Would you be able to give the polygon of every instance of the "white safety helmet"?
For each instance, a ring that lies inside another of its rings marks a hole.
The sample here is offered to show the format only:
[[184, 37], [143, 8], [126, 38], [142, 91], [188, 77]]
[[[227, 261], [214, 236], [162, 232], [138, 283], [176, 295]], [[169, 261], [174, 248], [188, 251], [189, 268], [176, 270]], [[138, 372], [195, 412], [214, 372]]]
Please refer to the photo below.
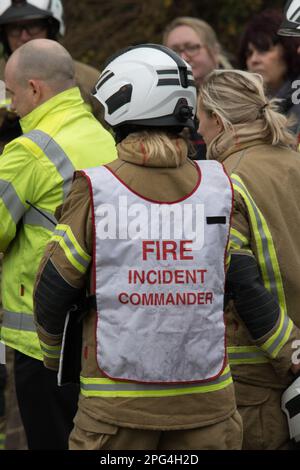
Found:
[[278, 34], [284, 36], [300, 36], [300, 0], [288, 0], [285, 6], [284, 13], [284, 20], [281, 25], [279, 31], [278, 29]]
[[63, 18], [63, 7], [61, 1], [62, 0], [0, 0], [0, 27], [7, 24], [29, 19], [49, 19], [49, 22], [52, 22], [55, 32], [59, 32], [61, 36], [64, 35], [65, 29]]
[[153, 44], [142, 44], [124, 49], [110, 58], [107, 62], [103, 71], [95, 87], [94, 95], [104, 107], [105, 111], [104, 119], [112, 128], [118, 128], [118, 126], [131, 125], [147, 127], [174, 127], [178, 128], [189, 127], [193, 128], [197, 97], [195, 84], [190, 66], [173, 51], [164, 46]]
[[300, 445], [300, 375], [285, 391], [282, 395], [281, 402], [281, 407], [287, 418], [290, 436], [291, 439]]

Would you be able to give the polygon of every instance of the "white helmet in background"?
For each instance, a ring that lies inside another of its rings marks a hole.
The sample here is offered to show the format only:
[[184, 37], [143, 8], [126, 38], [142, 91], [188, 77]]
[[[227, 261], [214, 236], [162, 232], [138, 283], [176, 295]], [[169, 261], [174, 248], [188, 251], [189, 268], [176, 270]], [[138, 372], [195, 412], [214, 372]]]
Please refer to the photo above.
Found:
[[105, 67], [95, 87], [94, 95], [104, 107], [105, 111], [104, 119], [111, 127], [116, 128], [120, 126], [164, 127], [173, 128], [194, 127], [194, 118], [196, 110], [196, 88], [192, 73], [191, 67], [173, 51], [164, 46], [153, 44], [142, 44], [124, 49], [114, 55], [106, 62]]
[[63, 7], [61, 1], [62, 0], [0, 0], [0, 26], [24, 20], [39, 19], [48, 19], [54, 30], [54, 35], [59, 32], [61, 36], [64, 35], [65, 29], [63, 18]]
[[290, 436], [291, 440], [299, 444], [300, 444], [300, 375], [285, 391], [282, 395], [281, 402], [281, 407], [287, 418]]
[[286, 36], [293, 36], [300, 37], [300, 0], [288, 0], [285, 6], [284, 13], [284, 20], [282, 23], [278, 32], [279, 35]]

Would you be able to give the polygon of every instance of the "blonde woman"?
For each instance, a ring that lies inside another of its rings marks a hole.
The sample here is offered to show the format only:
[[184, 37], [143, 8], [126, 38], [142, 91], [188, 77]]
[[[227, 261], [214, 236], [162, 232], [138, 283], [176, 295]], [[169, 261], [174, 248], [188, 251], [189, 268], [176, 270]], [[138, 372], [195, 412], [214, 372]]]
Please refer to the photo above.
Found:
[[281, 396], [286, 387], [292, 382], [299, 366], [292, 365], [293, 341], [299, 338], [300, 316], [299, 312], [300, 266], [299, 226], [300, 220], [299, 196], [300, 178], [300, 155], [291, 149], [295, 139], [286, 129], [287, 119], [277, 112], [275, 103], [267, 99], [264, 93], [262, 76], [234, 70], [219, 70], [211, 73], [204, 81], [199, 92], [199, 109], [200, 131], [208, 147], [208, 158], [222, 162], [230, 175], [235, 192], [235, 200], [233, 216], [233, 227], [231, 231], [232, 257], [227, 283], [228, 297], [235, 291], [226, 312], [228, 317], [227, 330], [230, 362], [234, 377], [238, 409], [243, 419], [244, 433], [243, 449], [283, 449], [291, 447], [286, 417], [281, 410]]
[[163, 44], [172, 49], [191, 65], [196, 85], [199, 87], [206, 75], [215, 69], [222, 68], [231, 68], [230, 63], [223, 53], [215, 32], [211, 26], [206, 22], [197, 18], [191, 17], [179, 17], [174, 19], [171, 23], [167, 25], [163, 33]]

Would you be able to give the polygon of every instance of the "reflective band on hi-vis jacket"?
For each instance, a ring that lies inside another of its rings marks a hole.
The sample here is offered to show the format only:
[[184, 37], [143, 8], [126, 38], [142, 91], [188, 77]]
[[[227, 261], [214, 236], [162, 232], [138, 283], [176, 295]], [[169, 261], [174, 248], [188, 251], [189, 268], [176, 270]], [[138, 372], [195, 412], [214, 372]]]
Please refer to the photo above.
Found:
[[225, 277], [224, 260], [228, 243], [232, 202], [232, 191], [229, 179], [220, 163], [211, 161], [198, 163], [199, 175], [198, 185], [191, 194], [181, 200], [170, 203], [148, 200], [133, 192], [108, 169], [104, 167], [95, 168], [84, 171], [90, 185], [94, 211], [95, 238], [94, 242], [95, 250], [93, 263], [95, 272], [95, 289], [98, 313], [97, 330], [97, 359], [100, 369], [108, 378], [148, 383], [187, 383], [214, 380], [221, 374], [226, 364], [223, 301]]

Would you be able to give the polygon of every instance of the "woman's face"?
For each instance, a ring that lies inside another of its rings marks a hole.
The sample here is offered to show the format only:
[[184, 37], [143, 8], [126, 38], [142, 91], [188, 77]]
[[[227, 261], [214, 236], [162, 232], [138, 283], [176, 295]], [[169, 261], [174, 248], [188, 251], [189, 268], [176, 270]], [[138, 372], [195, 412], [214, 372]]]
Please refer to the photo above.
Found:
[[202, 38], [199, 38], [198, 34], [189, 26], [181, 25], [183, 26], [178, 26], [170, 32], [166, 40], [165, 45], [172, 49], [182, 57], [185, 61], [189, 63], [192, 68], [194, 78], [198, 87], [199, 87], [206, 75], [216, 68], [217, 64], [217, 54], [214, 56], [210, 53]]
[[269, 49], [265, 51], [259, 50], [251, 43], [249, 43], [247, 53], [246, 65], [248, 70], [262, 75], [266, 86], [269, 93], [274, 94], [278, 91], [284, 82], [287, 72], [287, 66], [284, 57], [284, 50], [281, 44], [274, 45]]
[[220, 120], [217, 116], [213, 114], [212, 116], [208, 115], [203, 109], [200, 102], [198, 106], [197, 116], [199, 120], [199, 132], [203, 138], [207, 146], [212, 142], [212, 140], [224, 130], [224, 127]]

